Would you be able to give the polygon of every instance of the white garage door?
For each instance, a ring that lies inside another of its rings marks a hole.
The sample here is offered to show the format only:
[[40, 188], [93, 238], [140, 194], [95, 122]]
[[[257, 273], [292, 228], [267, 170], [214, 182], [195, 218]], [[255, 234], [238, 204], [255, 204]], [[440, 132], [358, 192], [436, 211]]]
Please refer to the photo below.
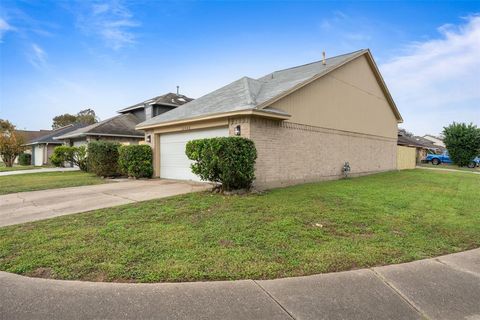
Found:
[[186, 180], [201, 181], [199, 177], [191, 172], [190, 164], [193, 162], [187, 158], [185, 151], [186, 143], [191, 140], [206, 138], [229, 136], [229, 132], [228, 127], [224, 127], [220, 128], [216, 128], [181, 132], [162, 134], [160, 136], [160, 178]]
[[42, 166], [43, 164], [44, 150], [44, 146], [42, 145], [36, 144], [38, 145], [34, 145], [34, 165], [37, 166]]

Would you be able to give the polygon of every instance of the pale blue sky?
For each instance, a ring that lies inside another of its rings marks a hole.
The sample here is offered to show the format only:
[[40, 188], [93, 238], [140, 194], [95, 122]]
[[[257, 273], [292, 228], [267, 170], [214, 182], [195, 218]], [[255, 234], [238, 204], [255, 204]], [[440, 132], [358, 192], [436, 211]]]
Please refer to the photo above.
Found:
[[329, 56], [370, 47], [405, 121], [403, 127], [418, 134], [440, 133], [443, 126], [453, 121], [473, 122], [480, 126], [480, 1], [430, 2], [407, 1], [399, 2], [361, 2], [217, 1], [213, 2], [197, 1], [4, 1], [0, 4], [0, 118], [7, 118], [22, 129], [45, 129], [51, 127], [51, 118], [62, 113], [75, 113], [87, 107], [93, 108], [102, 120], [115, 115], [115, 111], [153, 96], [176, 90], [175, 85], [180, 85], [181, 93], [196, 98], [243, 76], [257, 77], [274, 70], [319, 60], [324, 49]]

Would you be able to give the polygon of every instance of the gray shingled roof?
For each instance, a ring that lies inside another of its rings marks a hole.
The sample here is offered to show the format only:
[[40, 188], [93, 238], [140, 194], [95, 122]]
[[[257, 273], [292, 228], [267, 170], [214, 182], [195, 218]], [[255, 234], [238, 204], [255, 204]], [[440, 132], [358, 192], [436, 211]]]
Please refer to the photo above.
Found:
[[138, 118], [131, 114], [122, 114], [105, 120], [79, 129], [60, 136], [55, 137], [55, 139], [59, 140], [63, 139], [76, 138], [87, 136], [130, 136], [142, 138], [145, 134], [141, 131], [135, 130], [136, 126], [139, 122]]
[[55, 139], [55, 138], [61, 135], [68, 134], [68, 133], [76, 130], [85, 126], [85, 124], [75, 123], [77, 124], [72, 124], [56, 129], [45, 135], [33, 139], [29, 141], [26, 145], [40, 144], [49, 143], [56, 144], [60, 144], [63, 143]]
[[118, 111], [119, 113], [123, 113], [142, 108], [146, 105], [164, 105], [173, 106], [177, 107], [193, 100], [195, 100], [184, 95], [178, 95], [174, 93], [168, 93], [163, 95], [152, 98], [139, 103], [129, 107], [127, 107]]
[[[228, 112], [252, 109], [255, 109], [263, 103], [284, 93], [312, 78], [326, 73], [330, 70], [352, 58], [361, 55], [368, 50], [360, 50], [354, 52], [326, 59], [326, 65], [319, 61], [292, 68], [276, 71], [257, 79], [253, 79], [248, 77], [244, 77], [210, 93], [167, 112], [145, 121], [139, 124], [138, 127], [143, 127], [168, 122]], [[279, 113], [281, 111], [266, 108], [262, 111]]]
[[430, 147], [426, 145], [415, 139], [416, 138], [398, 134], [397, 144], [399, 145], [412, 146], [424, 148], [428, 148]]

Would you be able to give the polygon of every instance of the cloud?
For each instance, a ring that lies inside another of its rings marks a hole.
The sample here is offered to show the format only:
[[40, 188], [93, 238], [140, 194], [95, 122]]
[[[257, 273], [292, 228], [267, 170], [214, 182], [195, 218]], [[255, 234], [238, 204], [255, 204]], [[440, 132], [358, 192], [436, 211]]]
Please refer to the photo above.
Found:
[[368, 45], [374, 37], [377, 31], [378, 27], [371, 24], [371, 20], [361, 16], [356, 15], [352, 16], [344, 12], [336, 10], [331, 13], [329, 17], [321, 20], [319, 26], [320, 31], [324, 40], [329, 39], [333, 41], [337, 47], [341, 48], [341, 51], [356, 50], [360, 47], [368, 47]]
[[119, 1], [113, 0], [108, 2], [93, 3], [87, 2], [87, 7], [84, 8], [78, 16], [77, 26], [86, 34], [92, 34], [101, 38], [107, 47], [117, 50], [135, 43], [136, 37], [132, 29], [141, 25], [140, 23], [134, 20], [131, 11]]
[[38, 45], [34, 43], [34, 44], [31, 45], [31, 49], [27, 55], [28, 56], [28, 60], [32, 65], [38, 69], [44, 69], [47, 65], [47, 53]]
[[480, 124], [480, 15], [473, 15], [464, 19], [463, 23], [459, 25], [446, 24], [438, 28], [438, 38], [410, 44], [404, 49], [402, 54], [380, 66], [383, 75], [405, 120], [405, 127], [420, 133], [440, 133], [443, 127], [454, 121], [472, 122]]
[[15, 30], [5, 19], [1, 18], [0, 19], [0, 44], [2, 41], [3, 37], [8, 31], [12, 31]]

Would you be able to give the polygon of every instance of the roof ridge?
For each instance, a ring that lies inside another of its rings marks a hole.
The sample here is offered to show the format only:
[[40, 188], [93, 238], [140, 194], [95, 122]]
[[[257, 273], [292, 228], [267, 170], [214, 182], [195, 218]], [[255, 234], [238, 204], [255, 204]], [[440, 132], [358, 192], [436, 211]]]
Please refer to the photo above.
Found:
[[253, 95], [250, 85], [250, 80], [255, 80], [255, 79], [245, 76], [242, 79], [245, 87], [245, 91], [247, 99], [247, 104], [252, 105], [254, 105], [256, 102], [256, 97], [257, 96]]
[[52, 133], [56, 131], [61, 130], [68, 127], [72, 126], [77, 123], [74, 123], [76, 122], [72, 123], [71, 123], [55, 129], [50, 130], [53, 131]]
[[[273, 73], [284, 71], [298, 68], [314, 64], [318, 63], [323, 61], [323, 59], [319, 60], [317, 60], [312, 62], [287, 68], [276, 70], [266, 75], [275, 74]], [[359, 50], [353, 51], [349, 53], [342, 54], [330, 57], [325, 59], [327, 61], [331, 59], [338, 58], [340, 57], [349, 55], [362, 52], [363, 51], [368, 51], [368, 49], [361, 49]], [[265, 77], [264, 75], [262, 78]]]

